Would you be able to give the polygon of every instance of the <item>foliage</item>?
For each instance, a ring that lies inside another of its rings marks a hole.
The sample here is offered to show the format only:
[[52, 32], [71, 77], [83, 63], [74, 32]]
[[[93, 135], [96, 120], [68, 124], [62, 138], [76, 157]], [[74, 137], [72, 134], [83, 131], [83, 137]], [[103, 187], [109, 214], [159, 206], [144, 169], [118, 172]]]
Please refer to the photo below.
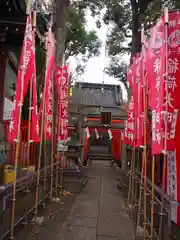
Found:
[[[127, 88], [125, 69], [128, 65], [122, 61], [122, 57], [124, 54], [128, 54], [132, 57], [141, 50], [140, 28], [142, 23], [143, 23], [146, 31], [148, 31], [155, 22], [162, 12], [163, 5], [167, 6], [171, 9], [176, 8], [180, 8], [180, 1], [178, 0], [122, 0], [109, 0], [106, 4], [106, 11], [103, 18], [104, 22], [111, 27], [109, 31], [107, 40], [108, 52], [110, 59], [110, 63], [106, 70], [106, 73], [114, 77], [124, 83], [125, 87]], [[101, 2], [106, 2], [105, 0], [101, 0]]]
[[86, 10], [85, 6], [81, 6], [80, 2], [75, 3], [70, 6], [69, 11], [69, 23], [68, 25], [69, 29], [66, 41], [66, 55], [69, 56], [75, 56], [80, 54], [84, 56], [82, 60], [87, 61], [90, 57], [97, 56], [99, 55], [99, 51], [101, 44], [101, 43], [95, 31], [88, 31], [86, 28], [86, 20], [85, 16], [86, 14]]
[[106, 72], [108, 74], [111, 76], [115, 76], [113, 77], [118, 80], [119, 79], [124, 85], [127, 90], [128, 88], [128, 86], [126, 78], [126, 74], [127, 64], [124, 62], [119, 63], [119, 60], [116, 58], [111, 58], [111, 62], [109, 66], [107, 67]]

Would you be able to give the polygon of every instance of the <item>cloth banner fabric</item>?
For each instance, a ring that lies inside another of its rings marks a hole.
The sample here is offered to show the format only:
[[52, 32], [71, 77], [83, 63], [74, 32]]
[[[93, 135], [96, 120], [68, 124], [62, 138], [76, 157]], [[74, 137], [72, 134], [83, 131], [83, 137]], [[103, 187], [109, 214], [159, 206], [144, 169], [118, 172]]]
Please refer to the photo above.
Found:
[[66, 141], [68, 137], [68, 91], [69, 79], [68, 66], [62, 66], [64, 67], [58, 66], [55, 68], [55, 72], [54, 74], [56, 85], [58, 96], [59, 101], [58, 102], [58, 116], [59, 114], [58, 120], [59, 118], [58, 131], [57, 129], [58, 134], [57, 137], [58, 141]]
[[[32, 94], [33, 92], [32, 99], [32, 114], [31, 131], [31, 140], [34, 142], [39, 142], [40, 140], [39, 132], [40, 127], [39, 124], [40, 120], [38, 111], [37, 106], [37, 90], [36, 85], [37, 87], [36, 76], [36, 70], [35, 59], [34, 60], [34, 72], [32, 82]], [[35, 30], [34, 32], [34, 50], [35, 48]], [[34, 57], [35, 58], [35, 54]]]
[[[179, 94], [180, 90], [180, 85], [176, 80], [180, 75], [180, 71], [179, 66], [180, 56], [178, 52], [179, 48], [179, 35], [180, 25], [178, 25], [179, 15], [175, 12], [171, 12], [173, 13], [169, 13], [169, 17], [168, 36], [166, 34], [166, 29], [163, 16], [157, 23], [152, 30], [150, 42], [148, 52], [147, 54], [148, 78], [150, 89], [150, 99], [152, 111], [152, 154], [160, 154], [163, 150], [168, 151], [175, 151], [175, 140], [176, 126], [180, 104]], [[168, 52], [166, 49], [166, 37], [168, 41]]]
[[20, 108], [22, 107], [24, 100], [25, 95], [26, 95], [29, 83], [34, 71], [34, 63], [35, 59], [34, 54], [35, 54], [34, 50], [33, 35], [32, 22], [31, 13], [27, 18], [24, 39], [21, 53], [20, 62], [17, 78], [16, 83], [16, 90], [14, 100], [14, 106], [11, 115], [11, 120], [9, 128], [8, 140], [9, 142], [13, 142], [17, 140], [20, 137], [17, 135], [21, 133], [18, 130], [18, 126], [19, 128], [21, 123]]
[[33, 81], [33, 91], [32, 108], [32, 117], [31, 134], [31, 140], [34, 142], [39, 142], [40, 140], [40, 135], [39, 137], [40, 130], [39, 132], [40, 128], [39, 123], [40, 122], [39, 115], [37, 107], [37, 97], [36, 80], [36, 74], [34, 74]]
[[43, 96], [40, 109], [41, 109], [42, 112], [43, 106], [43, 101], [44, 103], [44, 113], [45, 117], [44, 124], [44, 132], [45, 130], [44, 136], [45, 140], [51, 140], [52, 138], [52, 126], [53, 102], [53, 88], [52, 90], [53, 84], [52, 78], [53, 76], [53, 71], [55, 56], [55, 42], [53, 34], [50, 28], [48, 36], [47, 49], [47, 60], [46, 65], [47, 67], [45, 77], [45, 84], [44, 89]]

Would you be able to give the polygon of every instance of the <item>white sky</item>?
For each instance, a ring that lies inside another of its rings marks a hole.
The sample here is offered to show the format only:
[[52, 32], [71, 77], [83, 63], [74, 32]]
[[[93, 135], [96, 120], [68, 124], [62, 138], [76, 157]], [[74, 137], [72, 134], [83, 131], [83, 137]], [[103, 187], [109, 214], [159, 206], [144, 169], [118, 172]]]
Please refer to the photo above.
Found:
[[[122, 90], [125, 87], [112, 77], [110, 77], [106, 74], [103, 73], [104, 67], [108, 65], [108, 59], [109, 58], [105, 57], [105, 45], [107, 30], [107, 25], [106, 27], [103, 23], [102, 26], [99, 30], [96, 26], [94, 18], [91, 17], [90, 13], [88, 13], [87, 16], [87, 29], [90, 30], [96, 30], [99, 37], [102, 42], [102, 46], [100, 50], [100, 56], [91, 58], [90, 59], [87, 64], [87, 66], [84, 74], [82, 77], [82, 81], [85, 82], [102, 83], [104, 79], [104, 83], [107, 84], [117, 84], [122, 86]], [[76, 62], [74, 59], [71, 59], [70, 64], [73, 70], [75, 68]], [[129, 57], [128, 56], [124, 56], [123, 59], [124, 60], [128, 62], [129, 61]], [[126, 93], [123, 93], [124, 97], [126, 98]]]

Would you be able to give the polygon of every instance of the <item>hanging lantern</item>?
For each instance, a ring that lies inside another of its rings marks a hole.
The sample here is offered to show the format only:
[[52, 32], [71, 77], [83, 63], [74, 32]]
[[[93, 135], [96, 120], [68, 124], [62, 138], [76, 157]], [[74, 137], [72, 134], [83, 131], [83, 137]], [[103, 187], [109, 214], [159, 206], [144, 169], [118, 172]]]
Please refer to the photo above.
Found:
[[121, 131], [121, 140], [124, 141], [124, 131]]
[[110, 140], [113, 138], [111, 130], [109, 128], [108, 133], [108, 135]]
[[86, 134], [86, 136], [89, 140], [90, 136], [89, 129], [88, 126], [85, 130]]
[[99, 139], [100, 136], [99, 136], [97, 128], [95, 128], [95, 131], [96, 139]]

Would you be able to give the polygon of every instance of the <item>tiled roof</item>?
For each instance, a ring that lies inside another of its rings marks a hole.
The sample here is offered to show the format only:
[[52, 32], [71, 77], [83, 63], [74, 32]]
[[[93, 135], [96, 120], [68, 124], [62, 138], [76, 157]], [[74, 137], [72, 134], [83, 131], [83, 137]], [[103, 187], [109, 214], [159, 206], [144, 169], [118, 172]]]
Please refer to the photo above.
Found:
[[77, 83], [73, 89], [72, 92], [72, 97], [71, 102], [72, 104], [83, 105], [91, 105], [95, 106], [114, 107], [122, 105], [123, 101], [122, 100], [122, 91], [120, 86], [112, 85], [104, 85], [102, 90], [102, 86], [101, 84], [87, 83], [83, 83], [81, 84]]

